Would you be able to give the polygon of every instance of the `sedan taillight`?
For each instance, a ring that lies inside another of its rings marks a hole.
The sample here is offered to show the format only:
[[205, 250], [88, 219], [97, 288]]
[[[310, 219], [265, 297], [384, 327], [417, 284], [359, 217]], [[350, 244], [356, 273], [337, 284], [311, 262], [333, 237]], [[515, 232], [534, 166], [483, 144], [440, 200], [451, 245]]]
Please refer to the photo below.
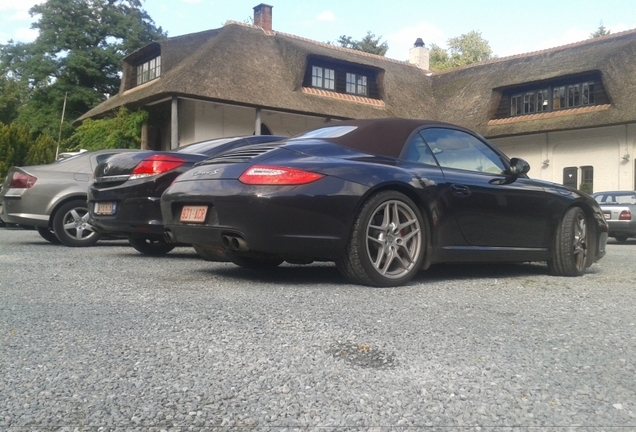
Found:
[[9, 188], [14, 188], [21, 189], [30, 188], [36, 183], [37, 179], [36, 177], [20, 172], [15, 172], [12, 177], [10, 183]]
[[263, 165], [254, 165], [244, 172], [239, 178], [242, 183], [250, 185], [296, 185], [307, 184], [318, 180], [324, 177], [324, 175], [298, 169], [284, 167]]
[[148, 157], [139, 163], [134, 169], [129, 179], [136, 179], [161, 174], [177, 168], [184, 164], [185, 160], [177, 157], [165, 155], [155, 155]]
[[628, 221], [632, 220], [632, 216], [630, 211], [628, 210], [622, 210], [619, 216], [619, 220], [628, 220]]

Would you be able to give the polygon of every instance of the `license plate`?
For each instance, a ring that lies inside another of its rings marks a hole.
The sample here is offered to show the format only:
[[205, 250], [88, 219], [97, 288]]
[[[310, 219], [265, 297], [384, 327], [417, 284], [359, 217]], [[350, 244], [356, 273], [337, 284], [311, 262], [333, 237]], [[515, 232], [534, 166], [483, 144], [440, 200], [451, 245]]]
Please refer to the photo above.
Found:
[[116, 213], [116, 202], [96, 202], [94, 208], [95, 214], [102, 215], [112, 215]]
[[204, 223], [207, 212], [208, 206], [184, 206], [182, 209], [180, 219], [181, 222], [200, 223]]

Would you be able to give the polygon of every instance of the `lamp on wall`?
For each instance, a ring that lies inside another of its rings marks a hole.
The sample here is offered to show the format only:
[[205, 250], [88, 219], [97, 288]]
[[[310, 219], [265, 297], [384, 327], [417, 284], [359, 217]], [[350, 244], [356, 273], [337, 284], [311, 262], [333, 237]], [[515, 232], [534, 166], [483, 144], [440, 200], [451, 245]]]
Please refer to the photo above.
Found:
[[545, 159], [544, 161], [543, 159], [542, 165], [543, 163], [543, 167], [548, 167], [550, 162], [549, 159]]
[[622, 157], [622, 158], [624, 161], [628, 161], [630, 159], [630, 155], [627, 153], [625, 153]]

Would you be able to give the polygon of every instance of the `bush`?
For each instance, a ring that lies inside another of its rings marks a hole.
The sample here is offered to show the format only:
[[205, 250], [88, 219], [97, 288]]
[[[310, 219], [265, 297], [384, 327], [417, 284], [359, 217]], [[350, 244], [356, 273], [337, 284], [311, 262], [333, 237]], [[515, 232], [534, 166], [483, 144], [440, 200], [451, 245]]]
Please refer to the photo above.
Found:
[[64, 143], [65, 151], [76, 151], [82, 149], [91, 150], [95, 150], [117, 148], [140, 148], [141, 144], [141, 131], [142, 125], [148, 120], [148, 113], [144, 111], [138, 111], [134, 112], [122, 107], [114, 117], [94, 120], [90, 119], [86, 120], [78, 127], [73, 135]]
[[593, 185], [592, 183], [584, 182], [580, 184], [579, 189], [581, 191], [591, 195], [593, 192]]

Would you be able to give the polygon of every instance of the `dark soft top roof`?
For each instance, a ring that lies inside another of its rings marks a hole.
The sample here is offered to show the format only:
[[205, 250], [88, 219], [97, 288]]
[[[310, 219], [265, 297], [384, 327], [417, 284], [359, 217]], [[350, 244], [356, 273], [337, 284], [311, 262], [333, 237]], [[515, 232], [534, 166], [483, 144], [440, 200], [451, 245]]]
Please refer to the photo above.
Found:
[[334, 122], [311, 129], [308, 133], [321, 129], [344, 126], [356, 126], [356, 129], [338, 138], [320, 138], [348, 148], [363, 152], [396, 158], [400, 155], [405, 143], [414, 130], [426, 125], [439, 125], [450, 126], [449, 124], [427, 120], [417, 120], [398, 118], [383, 118], [379, 119], [371, 119], [351, 120]]

